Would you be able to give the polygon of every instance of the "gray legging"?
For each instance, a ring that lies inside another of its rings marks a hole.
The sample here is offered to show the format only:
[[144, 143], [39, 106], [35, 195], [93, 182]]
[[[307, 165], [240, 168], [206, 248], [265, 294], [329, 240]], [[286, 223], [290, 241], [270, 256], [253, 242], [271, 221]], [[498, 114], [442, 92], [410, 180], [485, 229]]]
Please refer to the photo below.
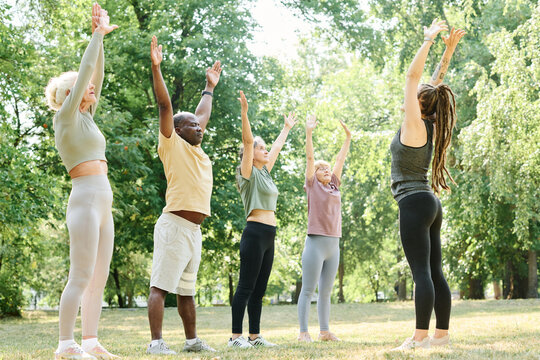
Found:
[[106, 175], [93, 175], [79, 177], [72, 180], [72, 189], [69, 199], [67, 210], [67, 223], [70, 239], [70, 266], [68, 282], [61, 297], [59, 311], [59, 340], [72, 340], [77, 314], [81, 303], [82, 336], [97, 336], [98, 325], [102, 304], [103, 292], [108, 276], [114, 241], [114, 230], [113, 219], [111, 210], [113, 197], [110, 185]]
[[329, 323], [331, 294], [339, 263], [339, 238], [316, 235], [308, 235], [306, 239], [302, 259], [302, 287], [298, 302], [298, 315], [300, 326], [300, 332], [307, 332], [308, 328], [309, 310], [312, 296], [318, 281], [319, 283], [319, 289], [317, 305], [320, 329], [320, 331], [329, 331]]

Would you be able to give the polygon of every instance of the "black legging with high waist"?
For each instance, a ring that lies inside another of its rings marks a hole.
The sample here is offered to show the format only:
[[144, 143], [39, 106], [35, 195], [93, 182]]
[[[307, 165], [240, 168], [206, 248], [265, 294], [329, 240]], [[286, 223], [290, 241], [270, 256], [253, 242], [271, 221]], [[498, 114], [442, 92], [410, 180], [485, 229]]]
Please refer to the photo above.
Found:
[[256, 222], [248, 221], [241, 238], [240, 247], [240, 274], [238, 286], [233, 299], [232, 308], [232, 334], [241, 334], [244, 314], [246, 306], [248, 307], [249, 325], [249, 332], [252, 334], [260, 334], [260, 321], [262, 306], [262, 299], [264, 296], [272, 267], [274, 255], [274, 241], [277, 227]]
[[448, 330], [451, 305], [451, 293], [442, 271], [440, 230], [442, 222], [442, 207], [439, 199], [432, 192], [420, 192], [405, 197], [398, 202], [401, 239], [405, 255], [410, 266], [415, 284], [415, 297], [416, 329], [429, 329], [429, 322], [433, 308], [436, 316], [436, 329]]

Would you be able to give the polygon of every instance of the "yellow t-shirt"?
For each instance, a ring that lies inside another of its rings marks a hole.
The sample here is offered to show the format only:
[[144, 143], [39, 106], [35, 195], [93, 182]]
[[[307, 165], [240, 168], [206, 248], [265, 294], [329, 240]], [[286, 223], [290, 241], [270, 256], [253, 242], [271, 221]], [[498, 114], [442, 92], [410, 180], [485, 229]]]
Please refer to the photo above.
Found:
[[209, 158], [202, 149], [200, 145], [193, 146], [183, 139], [173, 130], [170, 138], [166, 138], [160, 131], [159, 133], [158, 154], [163, 164], [165, 175], [167, 180], [166, 201], [166, 205], [162, 212], [178, 211], [182, 210], [200, 212], [210, 217], [210, 202], [213, 182], [212, 171], [212, 164]]

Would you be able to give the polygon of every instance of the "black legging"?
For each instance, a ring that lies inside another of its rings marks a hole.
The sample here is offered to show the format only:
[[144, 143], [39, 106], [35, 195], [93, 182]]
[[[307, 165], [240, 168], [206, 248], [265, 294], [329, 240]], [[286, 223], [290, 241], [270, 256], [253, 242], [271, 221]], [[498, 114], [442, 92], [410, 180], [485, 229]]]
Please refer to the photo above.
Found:
[[262, 306], [262, 299], [265, 293], [273, 262], [274, 252], [274, 242], [276, 231], [276, 227], [256, 222], [248, 221], [242, 235], [240, 245], [240, 274], [238, 286], [232, 304], [232, 333], [237, 334], [242, 334], [242, 326], [246, 305], [248, 306], [249, 326], [249, 332], [252, 334], [260, 334], [260, 321]]
[[421, 192], [404, 197], [399, 203], [400, 231], [404, 252], [411, 269], [416, 287], [415, 294], [416, 329], [428, 329], [432, 310], [435, 310], [437, 329], [447, 330], [449, 326], [449, 320], [451, 308], [451, 293], [442, 271], [440, 230], [442, 222], [442, 207], [439, 199], [432, 192]]

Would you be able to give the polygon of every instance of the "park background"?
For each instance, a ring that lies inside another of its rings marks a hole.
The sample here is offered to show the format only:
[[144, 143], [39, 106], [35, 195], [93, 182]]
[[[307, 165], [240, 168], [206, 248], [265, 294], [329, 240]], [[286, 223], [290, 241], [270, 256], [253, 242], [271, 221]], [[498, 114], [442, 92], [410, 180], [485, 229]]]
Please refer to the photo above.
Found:
[[[103, 301], [112, 307], [132, 307], [147, 296], [152, 255], [154, 225], [163, 208], [166, 182], [157, 153], [158, 112], [152, 90], [149, 50], [151, 35], [156, 35], [165, 52], [162, 68], [175, 111], [194, 111], [204, 85], [206, 67], [220, 59], [224, 70], [214, 95], [213, 111], [202, 146], [213, 162], [212, 216], [203, 223], [203, 256], [198, 278], [196, 300], [199, 305], [229, 304], [238, 280], [239, 242], [245, 219], [235, 180], [241, 129], [238, 89], [246, 92], [253, 132], [271, 143], [283, 125], [282, 113], [296, 111], [300, 121], [292, 130], [272, 174], [280, 191], [277, 210], [278, 228], [274, 266], [265, 302], [295, 302], [301, 286], [301, 257], [307, 222], [306, 196], [303, 190], [305, 161], [305, 132], [303, 126], [307, 113], [315, 113], [320, 121], [314, 135], [315, 157], [333, 161], [345, 137], [337, 119], [344, 119], [354, 135], [341, 182], [343, 227], [340, 265], [333, 296], [333, 303], [390, 301], [411, 299], [413, 283], [399, 240], [397, 206], [390, 193], [390, 142], [400, 123], [405, 71], [423, 40], [422, 27], [438, 17], [468, 32], [457, 48], [445, 79], [457, 96], [458, 119], [448, 160], [450, 171], [458, 185], [443, 195], [443, 267], [456, 298], [473, 299], [498, 296], [505, 299], [538, 298], [538, 253], [540, 249], [540, 7], [537, 1], [517, 0], [449, 1], [330, 0], [310, 1], [284, 0], [270, 4], [288, 15], [271, 23], [276, 34], [265, 32], [262, 41], [270, 41], [267, 54], [261, 44], [261, 2], [244, 0], [182, 1], [107, 0], [99, 2], [119, 28], [105, 38], [105, 81], [95, 121], [106, 137], [110, 179], [114, 194], [115, 248]], [[44, 89], [50, 78], [68, 70], [76, 70], [90, 38], [90, 0], [0, 0], [0, 315], [19, 315], [24, 308], [56, 308], [67, 279], [69, 264], [69, 241], [64, 215], [71, 185], [54, 145], [53, 114], [45, 105]], [[427, 82], [439, 61], [445, 46], [439, 38], [431, 49], [424, 74]], [[296, 34], [290, 21], [299, 21]], [[279, 29], [291, 31], [287, 40]]]

